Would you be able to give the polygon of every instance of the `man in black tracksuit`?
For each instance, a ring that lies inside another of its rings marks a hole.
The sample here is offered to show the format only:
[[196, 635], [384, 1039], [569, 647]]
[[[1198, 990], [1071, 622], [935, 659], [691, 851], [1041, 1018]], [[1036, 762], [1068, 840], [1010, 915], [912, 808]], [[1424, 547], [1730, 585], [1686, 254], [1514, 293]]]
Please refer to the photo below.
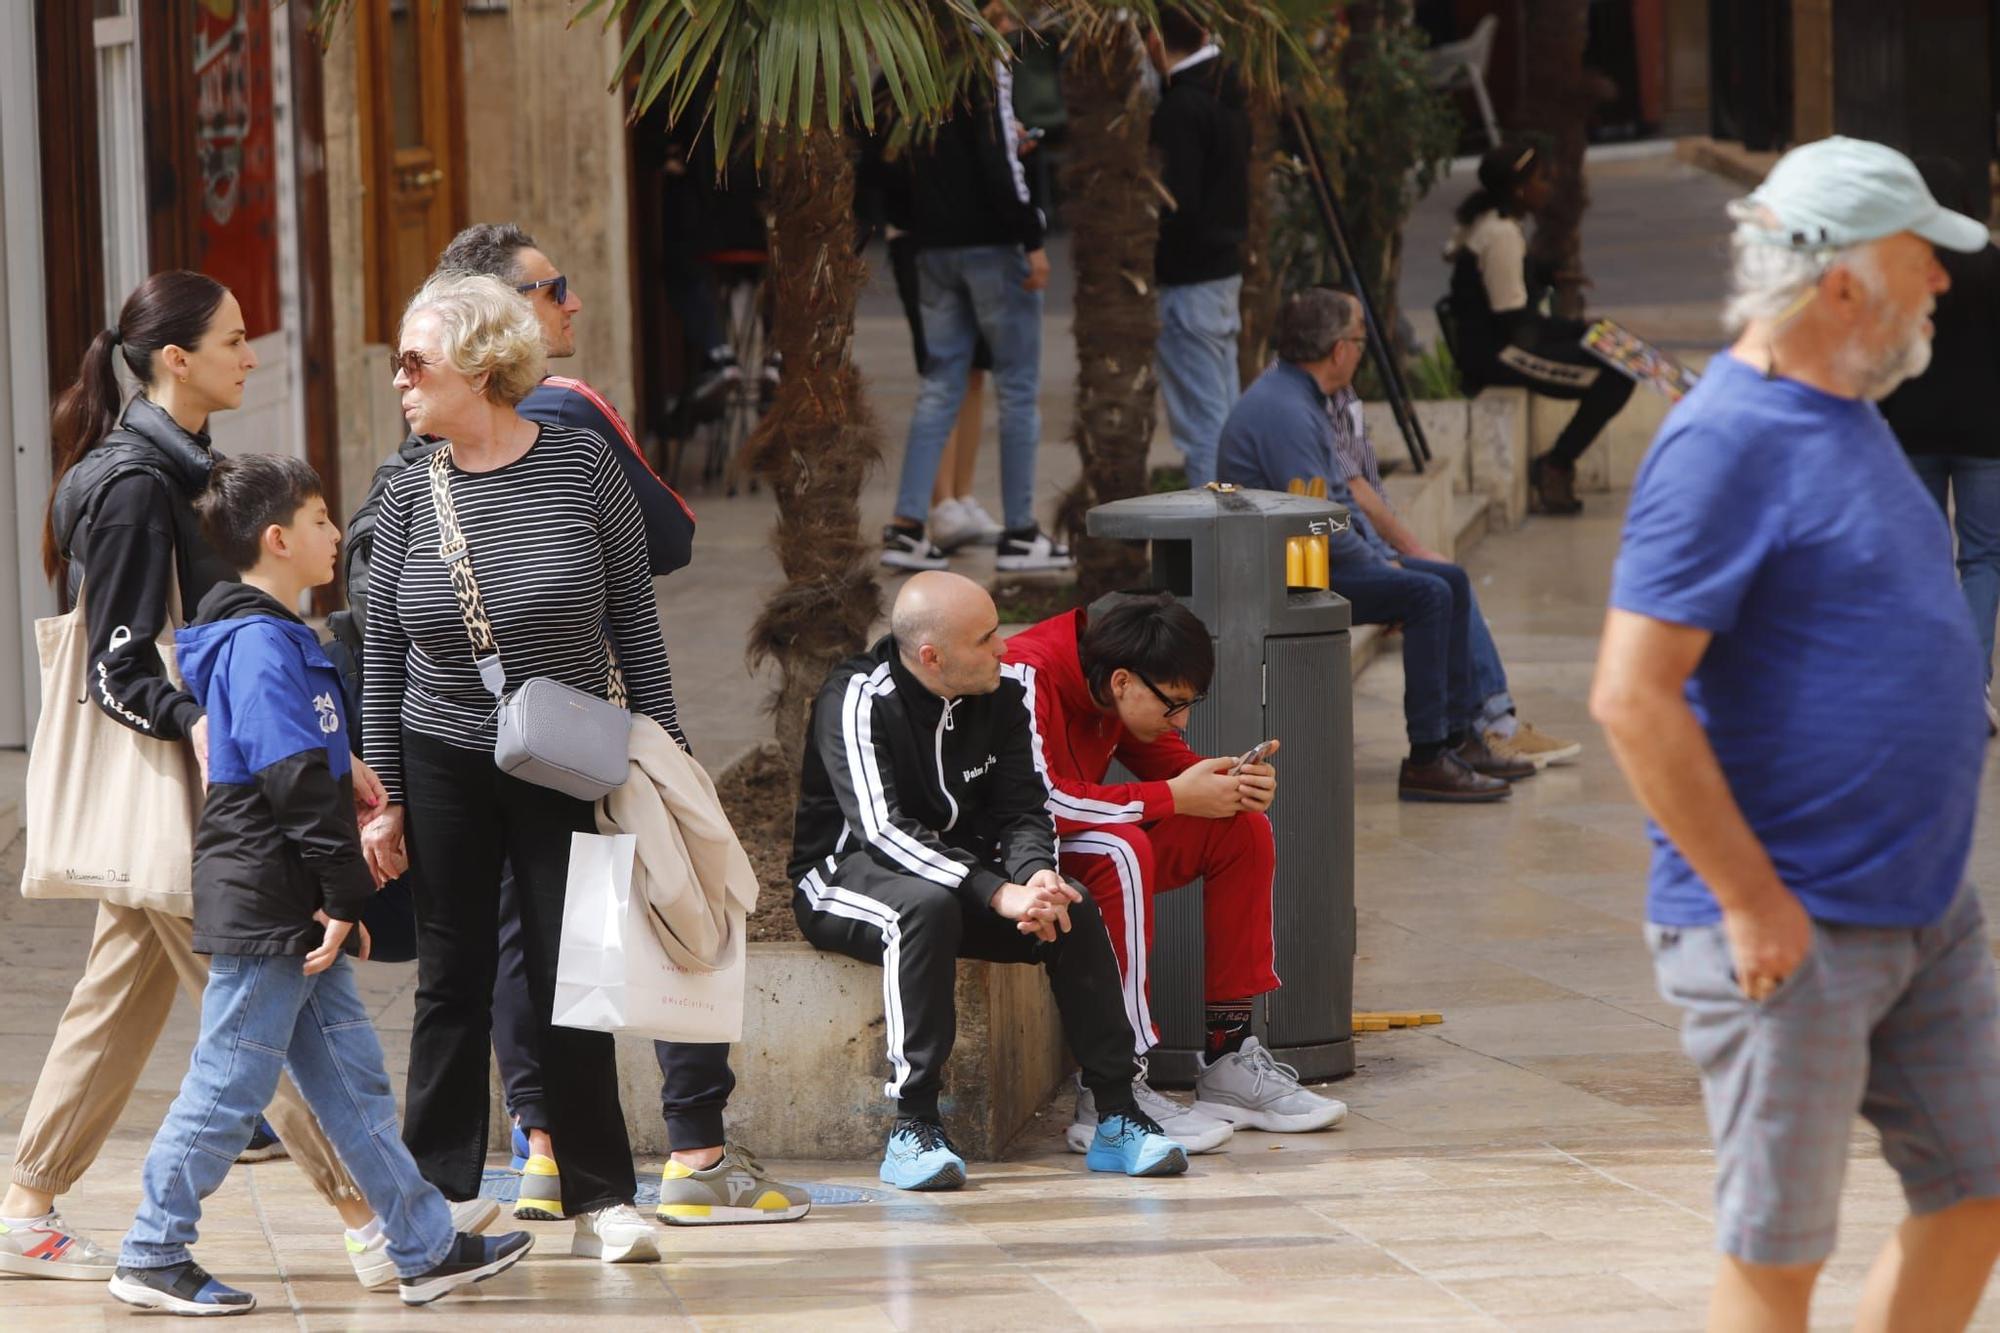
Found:
[[1160, 321], [1155, 364], [1174, 442], [1184, 454], [1189, 484], [1197, 488], [1215, 479], [1221, 428], [1238, 396], [1239, 303], [1248, 225], [1248, 170], [1251, 134], [1245, 91], [1238, 75], [1200, 24], [1179, 6], [1163, 6], [1148, 51], [1166, 82], [1150, 128], [1170, 203], [1161, 210], [1155, 263]]
[[1113, 948], [1093, 901], [1058, 875], [1048, 787], [1034, 760], [1032, 706], [1020, 677], [1002, 672], [998, 616], [985, 590], [961, 576], [932, 571], [912, 577], [897, 598], [888, 638], [832, 670], [815, 703], [803, 769], [790, 874], [797, 887], [793, 906], [803, 934], [814, 946], [884, 966], [890, 1095], [899, 1111], [880, 1173], [883, 1181], [908, 1189], [954, 1188], [964, 1181], [964, 1165], [943, 1133], [938, 1102], [942, 1073], [955, 1039], [954, 989], [958, 957], [1042, 964], [1048, 972], [1069, 1043], [1101, 1108], [1110, 1107], [1086, 1160], [1091, 1169], [1150, 1175], [1184, 1172], [1186, 1153], [1133, 1103], [1134, 1061]]

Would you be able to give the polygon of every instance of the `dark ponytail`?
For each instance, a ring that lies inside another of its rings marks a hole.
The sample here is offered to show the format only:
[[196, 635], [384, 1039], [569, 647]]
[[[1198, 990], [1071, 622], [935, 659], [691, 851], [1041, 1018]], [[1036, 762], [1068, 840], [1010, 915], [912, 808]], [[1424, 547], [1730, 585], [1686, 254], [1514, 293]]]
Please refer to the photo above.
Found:
[[[151, 382], [154, 355], [169, 344], [191, 350], [197, 347], [228, 291], [207, 275], [181, 270], [156, 273], [141, 283], [123, 303], [116, 326], [99, 332], [87, 347], [76, 380], [56, 398], [51, 423], [54, 481], [58, 486], [64, 475], [118, 424], [123, 404], [113, 358], [121, 355], [128, 370], [142, 386]], [[54, 489], [52, 485], [44, 527], [42, 550], [45, 572], [52, 581], [60, 575], [65, 557], [53, 525]]]
[[1531, 144], [1510, 141], [1491, 149], [1482, 156], [1477, 172], [1479, 187], [1458, 205], [1455, 215], [1458, 225], [1470, 227], [1483, 213], [1496, 210], [1504, 216], [1517, 216], [1520, 208], [1519, 196], [1522, 188], [1540, 167], [1540, 152]]

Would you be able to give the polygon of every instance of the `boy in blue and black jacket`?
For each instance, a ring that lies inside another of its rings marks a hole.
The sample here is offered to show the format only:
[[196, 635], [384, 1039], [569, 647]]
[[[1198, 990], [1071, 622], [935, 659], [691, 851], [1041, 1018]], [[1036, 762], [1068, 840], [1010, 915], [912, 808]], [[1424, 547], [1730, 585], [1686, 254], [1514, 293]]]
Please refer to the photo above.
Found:
[[353, 929], [376, 886], [361, 850], [356, 813], [380, 804], [380, 787], [352, 752], [339, 679], [313, 631], [292, 612], [306, 591], [332, 580], [339, 539], [311, 467], [273, 454], [220, 460], [195, 505], [206, 538], [243, 580], [214, 587], [176, 643], [180, 671], [209, 718], [206, 796], [193, 852], [194, 949], [211, 956], [199, 1036], [186, 1078], [144, 1162], [142, 1204], [123, 1243], [110, 1293], [124, 1303], [189, 1315], [248, 1313], [256, 1298], [216, 1282], [189, 1255], [203, 1199], [219, 1186], [287, 1069], [376, 1216], [370, 1230], [349, 1235], [350, 1251], [375, 1259], [408, 1304], [422, 1304], [511, 1267], [532, 1245], [526, 1232], [490, 1238], [458, 1232], [452, 1207], [421, 1175], [402, 1142], [383, 1056], [344, 952], [365, 953], [365, 934]]

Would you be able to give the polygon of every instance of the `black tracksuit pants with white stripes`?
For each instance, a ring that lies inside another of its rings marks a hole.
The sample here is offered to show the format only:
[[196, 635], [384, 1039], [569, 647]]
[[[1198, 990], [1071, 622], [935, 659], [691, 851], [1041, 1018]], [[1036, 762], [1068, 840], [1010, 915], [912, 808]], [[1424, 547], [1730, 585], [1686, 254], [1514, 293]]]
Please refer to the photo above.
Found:
[[1123, 1005], [1117, 961], [1101, 915], [1087, 891], [1069, 910], [1071, 930], [1049, 943], [1019, 932], [1015, 923], [931, 881], [890, 871], [864, 851], [813, 870], [796, 888], [793, 907], [803, 935], [816, 947], [882, 966], [890, 1078], [884, 1092], [897, 1102], [899, 1116], [936, 1118], [943, 1071], [954, 1044], [956, 962], [959, 957], [1006, 963], [1038, 963], [1047, 970], [1067, 1040], [1102, 1116], [1130, 1108], [1136, 1068]]

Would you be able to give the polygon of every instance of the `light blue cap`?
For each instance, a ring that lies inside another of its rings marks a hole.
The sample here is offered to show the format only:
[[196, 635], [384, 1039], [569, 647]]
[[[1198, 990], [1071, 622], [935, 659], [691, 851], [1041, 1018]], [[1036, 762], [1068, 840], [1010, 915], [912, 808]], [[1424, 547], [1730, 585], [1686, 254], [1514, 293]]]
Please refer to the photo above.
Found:
[[1783, 155], [1748, 200], [1767, 216], [1756, 220], [1737, 214], [1746, 232], [1771, 243], [1809, 251], [1858, 245], [1908, 231], [1937, 246], [1968, 253], [1983, 250], [1991, 241], [1985, 224], [1938, 205], [1910, 158], [1883, 144], [1836, 135], [1797, 147]]

